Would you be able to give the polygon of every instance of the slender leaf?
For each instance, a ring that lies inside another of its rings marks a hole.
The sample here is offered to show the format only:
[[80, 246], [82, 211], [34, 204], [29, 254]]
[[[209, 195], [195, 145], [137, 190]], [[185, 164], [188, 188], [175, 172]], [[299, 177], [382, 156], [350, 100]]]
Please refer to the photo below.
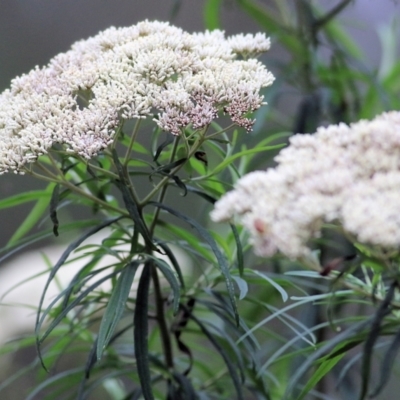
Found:
[[373, 316], [356, 324], [354, 324], [349, 328], [341, 333], [321, 347], [316, 351], [309, 356], [303, 363], [295, 372], [289, 381], [285, 392], [284, 399], [290, 399], [290, 396], [293, 390], [297, 385], [300, 380], [306, 372], [313, 364], [319, 358], [330, 351], [332, 349], [338, 344], [349, 339], [354, 335], [366, 328], [373, 320], [374, 316]]
[[48, 206], [48, 198], [50, 198], [55, 186], [52, 182], [47, 187], [45, 191], [49, 193], [49, 197], [43, 195], [43, 197], [39, 198], [35, 205], [23, 222], [12, 236], [8, 242], [6, 247], [10, 247], [16, 244], [18, 240], [19, 240], [23, 237], [34, 227], [45, 212]]
[[206, 28], [206, 29], [211, 31], [215, 29], [219, 29], [221, 25], [220, 20], [220, 9], [222, 4], [222, 0], [207, 0], [204, 6], [204, 24]]
[[231, 275], [230, 274], [229, 267], [225, 258], [219, 249], [211, 235], [207, 231], [204, 227], [201, 226], [198, 222], [175, 210], [161, 203], [153, 202], [148, 203], [156, 206], [183, 220], [193, 227], [208, 244], [211, 248], [216, 258], [221, 272], [225, 279], [225, 282], [228, 294], [235, 317], [237, 324], [239, 324], [239, 317], [236, 302], [234, 288]]
[[379, 337], [382, 322], [386, 315], [388, 315], [391, 311], [391, 302], [394, 296], [397, 283], [398, 282], [394, 281], [389, 288], [385, 298], [382, 302], [374, 316], [367, 339], [365, 342], [362, 361], [361, 374], [362, 379], [360, 395], [359, 396], [359, 400], [363, 400], [367, 394], [370, 379], [370, 371], [373, 351], [376, 341]]
[[305, 385], [302, 390], [300, 394], [295, 400], [302, 400], [317, 384], [345, 355], [345, 353], [342, 354], [337, 356], [321, 363], [321, 364], [313, 373], [311, 377]]
[[286, 291], [272, 279], [270, 278], [265, 274], [256, 270], [254, 270], [253, 273], [258, 276], [266, 280], [267, 281], [281, 294], [283, 302], [286, 302], [288, 299], [288, 295]]
[[211, 177], [212, 176], [222, 171], [223, 170], [237, 159], [247, 155], [261, 153], [261, 152], [273, 150], [282, 148], [285, 144], [277, 144], [279, 145], [275, 145], [260, 147], [258, 147], [246, 150], [236, 153], [231, 156], [227, 158], [217, 166], [216, 166], [214, 170], [209, 173], [205, 178]]
[[184, 290], [185, 286], [184, 279], [182, 273], [179, 263], [175, 256], [173, 252], [170, 248], [166, 243], [161, 241], [157, 241], [157, 246], [159, 246], [165, 253], [174, 268], [179, 280], [181, 286]]
[[173, 291], [174, 298], [173, 303], [173, 311], [175, 316], [179, 309], [180, 291], [180, 286], [178, 281], [175, 275], [168, 264], [163, 260], [148, 254], [147, 253], [146, 257], [151, 259], [155, 264], [158, 269], [160, 269], [164, 276], [167, 280], [171, 287]]
[[230, 224], [230, 225], [236, 245], [236, 255], [237, 265], [239, 272], [240, 276], [243, 277], [244, 265], [244, 261], [243, 250], [238, 231], [235, 225], [234, 224]]
[[246, 296], [248, 292], [248, 285], [246, 281], [240, 277], [233, 275], [232, 276], [233, 280], [235, 281], [239, 289], [239, 300], [241, 300], [246, 297]]
[[120, 162], [117, 154], [114, 148], [113, 153], [113, 159], [117, 169], [120, 181], [116, 180], [115, 183], [118, 188], [121, 192], [125, 206], [131, 218], [134, 223], [136, 228], [141, 234], [146, 244], [149, 248], [153, 250], [157, 250], [154, 245], [151, 237], [146, 225], [145, 224], [142, 217], [129, 189], [129, 179], [125, 176], [124, 168]]
[[149, 363], [148, 344], [148, 301], [151, 273], [151, 263], [147, 262], [144, 266], [138, 287], [135, 311], [134, 316], [134, 344], [137, 368], [143, 395], [145, 400], [153, 400], [152, 385]]
[[234, 365], [229, 357], [210, 331], [206, 328], [204, 324], [196, 317], [192, 314], [190, 314], [190, 318], [197, 324], [203, 333], [208, 339], [222, 357], [227, 367], [238, 397], [238, 400], [242, 400], [244, 399], [242, 391], [242, 383], [237, 373]]
[[103, 352], [113, 335], [116, 327], [121, 318], [126, 307], [126, 302], [129, 296], [135, 274], [140, 263], [138, 260], [133, 260], [123, 269], [119, 277], [109, 300], [99, 328], [97, 344], [97, 359], [100, 360]]
[[9, 197], [0, 201], [0, 209], [3, 209], [12, 207], [32, 201], [36, 201], [42, 198], [50, 199], [51, 193], [47, 190], [37, 190], [33, 191], [30, 191], [15, 195]]

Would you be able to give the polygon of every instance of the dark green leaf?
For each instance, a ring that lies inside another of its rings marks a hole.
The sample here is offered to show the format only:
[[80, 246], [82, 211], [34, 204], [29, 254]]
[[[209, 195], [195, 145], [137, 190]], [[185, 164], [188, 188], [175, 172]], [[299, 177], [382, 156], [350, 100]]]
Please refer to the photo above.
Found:
[[284, 397], [284, 399], [290, 399], [290, 396], [293, 390], [297, 385], [302, 377], [313, 364], [317, 360], [322, 356], [327, 353], [337, 345], [349, 339], [353, 336], [367, 327], [373, 320], [374, 316], [373, 316], [356, 324], [354, 324], [349, 328], [341, 333], [321, 347], [316, 351], [310, 355], [294, 373], [290, 379], [288, 383]]
[[178, 276], [181, 287], [184, 288], [185, 286], [184, 280], [180, 266], [173, 252], [170, 248], [166, 243], [161, 241], [157, 241], [157, 246], [158, 246], [163, 250], [170, 261], [176, 272]]
[[235, 225], [231, 224], [230, 225], [235, 240], [236, 246], [236, 253], [237, 265], [239, 272], [240, 276], [243, 277], [244, 263], [243, 250], [239, 235], [239, 234]]
[[208, 339], [222, 357], [227, 367], [234, 386], [239, 400], [243, 400], [242, 383], [236, 371], [236, 369], [233, 363], [225, 351], [214, 337], [212, 333], [208, 330], [202, 322], [192, 314], [190, 314], [190, 318], [197, 324], [203, 333]]
[[178, 218], [183, 220], [196, 229], [200, 236], [208, 243], [212, 250], [216, 258], [221, 272], [224, 277], [227, 290], [228, 294], [235, 317], [237, 324], [239, 324], [239, 317], [236, 302], [234, 288], [228, 265], [226, 259], [219, 249], [216, 243], [212, 237], [205, 228], [201, 226], [198, 222], [175, 210], [161, 203], [153, 202], [148, 203], [165, 210]]
[[135, 260], [129, 263], [122, 271], [113, 290], [105, 311], [99, 328], [97, 344], [97, 358], [99, 361], [104, 350], [107, 346], [111, 338], [118, 323], [122, 316], [126, 306], [126, 302], [129, 296], [135, 273], [140, 263], [139, 261]]
[[153, 161], [157, 161], [160, 155], [164, 148], [171, 144], [174, 140], [174, 136], [170, 134], [167, 134], [166, 140], [161, 144], [157, 147], [156, 151], [153, 158]]
[[360, 394], [359, 396], [359, 400], [363, 400], [367, 394], [370, 378], [370, 371], [374, 346], [379, 336], [380, 331], [382, 322], [386, 315], [388, 315], [391, 311], [391, 302], [394, 296], [397, 283], [393, 282], [389, 288], [385, 298], [380, 305], [377, 311], [374, 316], [369, 332], [368, 336], [365, 342], [364, 347], [362, 362], [361, 373], [362, 381]]
[[117, 169], [120, 181], [116, 180], [115, 182], [122, 194], [123, 200], [126, 208], [131, 218], [135, 225], [135, 227], [141, 234], [147, 246], [152, 250], [157, 250], [152, 242], [150, 234], [138, 208], [135, 202], [129, 189], [129, 180], [126, 176], [122, 165], [119, 160], [117, 153], [114, 148], [113, 153], [113, 159]]
[[386, 352], [382, 361], [380, 373], [380, 378], [379, 383], [372, 393], [370, 395], [371, 398], [373, 398], [380, 394], [383, 389], [389, 381], [393, 367], [400, 349], [400, 329], [396, 334], [394, 339]]
[[158, 269], [160, 269], [163, 274], [172, 288], [174, 297], [173, 304], [173, 308], [174, 316], [178, 311], [179, 307], [180, 293], [180, 286], [178, 281], [175, 275], [168, 264], [163, 260], [148, 254], [145, 256], [150, 259], [154, 262]]
[[221, 26], [219, 19], [220, 15], [220, 9], [222, 4], [222, 0], [207, 0], [204, 6], [204, 24], [207, 30], [212, 30], [219, 29]]
[[134, 318], [134, 345], [137, 368], [143, 395], [145, 400], [153, 400], [152, 385], [149, 363], [148, 344], [148, 301], [151, 273], [151, 263], [147, 262], [144, 266], [137, 290], [137, 297]]

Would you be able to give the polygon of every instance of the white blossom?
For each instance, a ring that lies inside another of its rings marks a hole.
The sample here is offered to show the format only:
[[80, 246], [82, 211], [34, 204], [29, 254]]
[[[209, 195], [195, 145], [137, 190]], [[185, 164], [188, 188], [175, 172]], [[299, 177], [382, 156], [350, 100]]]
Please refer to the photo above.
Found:
[[0, 94], [0, 174], [12, 170], [22, 173], [26, 164], [34, 161], [56, 143], [67, 145], [67, 150], [89, 159], [113, 142], [117, 127], [127, 119], [151, 117], [163, 130], [179, 135], [186, 126], [190, 125], [196, 130], [206, 126], [221, 113], [227, 113], [235, 123], [251, 131], [253, 122], [245, 117], [248, 112], [253, 111], [263, 104], [263, 97], [259, 94], [260, 88], [271, 85], [274, 79], [271, 73], [258, 61], [251, 57], [269, 49], [270, 43], [264, 34], [248, 35], [238, 35], [226, 38], [222, 31], [218, 31], [190, 34], [167, 23], [145, 21], [134, 26], [125, 28], [110, 28], [89, 39], [75, 43], [70, 50], [55, 57], [43, 68], [37, 67], [32, 71], [13, 80], [10, 88]]
[[250, 231], [255, 251], [260, 256], [271, 256], [279, 252], [293, 259], [309, 255], [311, 251], [308, 245], [311, 239], [320, 235], [321, 226], [325, 222], [339, 222], [345, 231], [359, 242], [385, 249], [397, 249], [400, 245], [400, 112], [392, 111], [381, 115], [370, 121], [363, 120], [350, 125], [342, 124], [319, 128], [315, 134], [295, 135], [290, 140], [290, 145], [275, 158], [278, 163], [276, 168], [251, 173], [246, 175], [237, 182], [235, 189], [224, 196], [217, 202], [211, 216], [214, 221], [225, 221], [237, 216], [242, 224]]

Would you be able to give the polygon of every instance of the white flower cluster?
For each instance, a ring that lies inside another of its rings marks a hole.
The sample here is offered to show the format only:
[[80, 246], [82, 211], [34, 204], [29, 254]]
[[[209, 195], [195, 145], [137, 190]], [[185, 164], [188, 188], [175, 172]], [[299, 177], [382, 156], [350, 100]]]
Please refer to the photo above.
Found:
[[370, 121], [360, 121], [349, 126], [345, 124], [333, 125], [326, 128], [319, 128], [315, 134], [296, 135], [291, 138], [290, 145], [275, 158], [278, 163], [276, 168], [250, 173], [239, 180], [235, 189], [224, 196], [217, 202], [211, 216], [214, 221], [228, 220], [237, 215], [244, 226], [250, 231], [255, 251], [259, 256], [270, 256], [279, 252], [293, 259], [309, 255], [311, 250], [308, 246], [310, 239], [319, 235], [323, 222], [340, 222], [344, 230], [358, 241], [365, 244], [376, 245], [383, 249], [397, 249], [400, 245], [400, 112], [393, 111], [381, 115]]
[[[87, 40], [75, 43], [70, 51], [57, 55], [45, 68], [36, 68], [29, 73], [13, 80], [10, 88], [0, 95], [0, 174], [9, 171], [21, 172], [25, 164], [35, 160], [55, 143], [67, 144], [68, 150], [89, 159], [111, 143], [117, 126], [125, 119], [153, 117], [158, 125], [163, 129], [177, 135], [190, 123], [195, 129], [208, 125], [217, 115], [219, 111], [229, 114], [233, 121], [249, 130], [253, 124], [244, 114], [261, 106], [263, 98], [259, 93], [260, 89], [271, 84], [274, 78], [259, 61], [253, 58], [245, 58], [267, 50], [271, 43], [263, 34], [227, 37], [220, 31], [190, 34], [166, 23], [145, 21], [132, 27], [116, 29], [111, 28]], [[81, 96], [88, 101], [82, 105]]]

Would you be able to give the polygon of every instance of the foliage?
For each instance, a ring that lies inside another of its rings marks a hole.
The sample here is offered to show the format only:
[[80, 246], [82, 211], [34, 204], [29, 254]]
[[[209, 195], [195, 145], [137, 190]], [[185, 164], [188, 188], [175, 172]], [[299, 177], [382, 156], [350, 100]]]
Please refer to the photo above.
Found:
[[[343, 0], [327, 12], [307, 1], [275, 0], [273, 8], [255, 0], [231, 0], [290, 55], [290, 61], [269, 60], [278, 74], [278, 84], [268, 97], [269, 110], [259, 109], [253, 133], [247, 135], [231, 126], [220, 126], [214, 122], [206, 129], [187, 129], [173, 140], [146, 121], [128, 121], [118, 127], [119, 133], [114, 144], [89, 162], [60, 148], [42, 156], [29, 173], [49, 182], [44, 190], [23, 193], [0, 201], [0, 209], [35, 201], [31, 212], [2, 251], [2, 260], [45, 238], [74, 232], [74, 238], [51, 270], [37, 313], [36, 338], [25, 338], [7, 345], [1, 351], [5, 353], [36, 344], [38, 359], [23, 370], [0, 384], [0, 391], [18, 382], [22, 374], [35, 374], [39, 383], [28, 391], [26, 398], [127, 399], [334, 399], [337, 391], [351, 399], [380, 396], [397, 365], [396, 358], [400, 345], [400, 289], [398, 253], [390, 254], [347, 240], [336, 225], [325, 226], [325, 235], [314, 243], [317, 266], [276, 256], [267, 260], [257, 259], [252, 253], [247, 234], [239, 225], [211, 225], [208, 214], [216, 200], [232, 188], [239, 177], [256, 168], [268, 164], [292, 132], [313, 131], [323, 123], [347, 122], [372, 117], [383, 110], [400, 109], [398, 76], [400, 62], [388, 56], [394, 46], [396, 35], [382, 29], [383, 63], [375, 72], [339, 22], [338, 15], [351, 1]], [[46, 299], [46, 289], [60, 270], [79, 260], [84, 260], [80, 270], [55, 299]], [[225, 2], [221, 0], [207, 0], [204, 9], [205, 26], [211, 29], [220, 28]], [[69, 222], [61, 216], [60, 209], [66, 210], [78, 203], [92, 216], [84, 221]], [[288, 98], [286, 92], [297, 92], [300, 100], [292, 114], [280, 108], [277, 101]], [[92, 244], [87, 241], [98, 232], [104, 233], [101, 243]], [[76, 360], [72, 367], [59, 368], [68, 357]], [[32, 233], [32, 228], [41, 221], [43, 229]], [[179, 2], [175, 2], [174, 14], [179, 12]]]

